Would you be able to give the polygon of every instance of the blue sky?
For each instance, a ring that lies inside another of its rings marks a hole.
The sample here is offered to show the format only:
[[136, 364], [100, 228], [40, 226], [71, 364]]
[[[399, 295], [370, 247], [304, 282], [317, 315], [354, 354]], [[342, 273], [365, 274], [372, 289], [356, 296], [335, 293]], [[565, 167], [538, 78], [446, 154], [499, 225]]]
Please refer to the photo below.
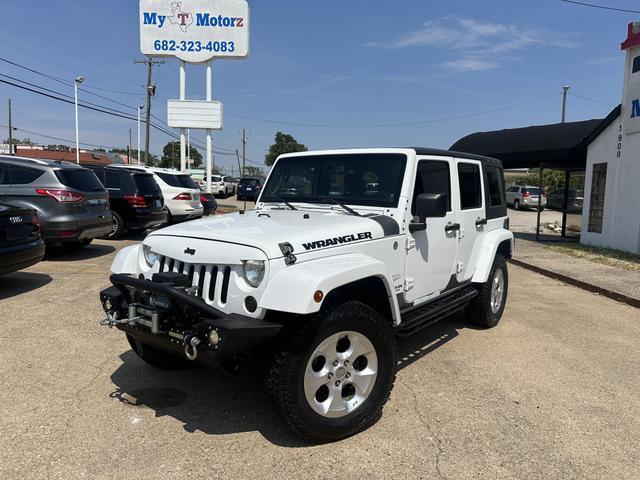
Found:
[[[225, 105], [224, 131], [214, 133], [214, 146], [232, 150], [239, 147], [242, 127], [249, 129], [248, 159], [260, 164], [277, 130], [288, 132], [311, 148], [418, 145], [445, 148], [464, 135], [477, 131], [559, 122], [562, 84], [571, 85], [568, 107], [568, 121], [604, 117], [620, 100], [624, 57], [619, 47], [626, 34], [626, 25], [640, 16], [578, 6], [555, 0], [483, 0], [444, 2], [410, 0], [390, 2], [356, 0], [316, 2], [275, 0], [249, 2], [251, 11], [250, 58], [240, 61], [222, 60], [214, 62], [213, 96]], [[146, 78], [144, 66], [132, 64], [139, 54], [136, 0], [27, 0], [12, 3], [11, 16], [5, 15], [0, 35], [2, 57], [67, 81], [82, 73], [87, 78], [86, 87], [124, 106], [81, 92], [81, 99], [135, 114], [135, 105], [142, 103]], [[0, 124], [6, 125], [8, 96], [14, 101], [14, 124], [21, 128], [66, 139], [74, 139], [73, 106], [25, 92], [0, 83]], [[136, 123], [81, 109], [81, 141], [103, 145], [125, 145]], [[166, 121], [166, 100], [178, 96], [178, 64], [171, 60], [153, 70], [157, 91], [152, 113]], [[73, 88], [0, 61], [0, 73], [73, 96]], [[204, 97], [204, 66], [189, 66], [187, 97]], [[598, 0], [601, 4], [638, 10], [637, 0]], [[159, 153], [169, 137], [152, 130], [152, 152]], [[216, 165], [234, 165], [235, 156], [216, 155]], [[45, 144], [52, 140], [19, 132]], [[204, 134], [193, 132], [193, 139], [201, 141]]]

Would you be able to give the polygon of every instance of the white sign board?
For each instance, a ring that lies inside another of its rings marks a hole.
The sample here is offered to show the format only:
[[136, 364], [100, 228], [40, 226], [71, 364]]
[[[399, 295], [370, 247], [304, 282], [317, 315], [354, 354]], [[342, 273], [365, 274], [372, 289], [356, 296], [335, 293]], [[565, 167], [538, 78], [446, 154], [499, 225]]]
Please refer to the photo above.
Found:
[[248, 56], [249, 48], [249, 8], [246, 0], [140, 0], [139, 6], [140, 40], [140, 47], [143, 54], [151, 56], [165, 56], [176, 57], [188, 63], [201, 63], [217, 58], [243, 58]]
[[217, 101], [187, 100], [180, 100], [170, 99], [167, 104], [168, 120], [168, 125], [173, 128], [206, 129], [217, 130], [222, 129], [222, 103]]
[[9, 144], [0, 144], [0, 154], [5, 155], [10, 155], [13, 153], [12, 150], [16, 151], [15, 144], [11, 149]]

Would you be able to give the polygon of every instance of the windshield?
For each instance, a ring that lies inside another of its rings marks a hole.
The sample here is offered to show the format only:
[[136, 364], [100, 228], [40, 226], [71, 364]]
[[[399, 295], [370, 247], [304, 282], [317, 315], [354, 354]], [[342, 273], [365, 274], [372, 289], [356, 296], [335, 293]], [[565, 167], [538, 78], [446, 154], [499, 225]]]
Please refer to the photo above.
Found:
[[172, 174], [161, 172], [156, 172], [157, 175], [166, 183], [171, 186], [176, 187], [181, 187], [191, 189], [200, 189], [189, 175], [179, 174]]
[[397, 207], [403, 181], [407, 157], [403, 154], [368, 154], [346, 154], [290, 157], [279, 160], [276, 164], [263, 191], [261, 201], [266, 202], [272, 201], [277, 202], [279, 198], [294, 201], [314, 203], [330, 203], [322, 199], [331, 198], [346, 204]]

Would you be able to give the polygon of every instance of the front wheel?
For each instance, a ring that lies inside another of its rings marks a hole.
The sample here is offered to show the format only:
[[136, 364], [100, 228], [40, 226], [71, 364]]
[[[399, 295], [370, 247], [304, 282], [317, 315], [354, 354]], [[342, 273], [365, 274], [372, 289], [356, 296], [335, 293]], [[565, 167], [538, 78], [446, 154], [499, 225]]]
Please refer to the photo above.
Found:
[[367, 428], [377, 421], [390, 394], [396, 375], [397, 354], [395, 340], [389, 322], [373, 309], [359, 302], [346, 302], [323, 314], [315, 321], [311, 321], [306, 327], [289, 345], [287, 350], [277, 355], [268, 379], [268, 390], [273, 400], [294, 432], [301, 436], [314, 441], [328, 442], [347, 437]]
[[489, 276], [487, 282], [475, 285], [479, 293], [469, 304], [466, 309], [467, 319], [473, 323], [486, 328], [490, 328], [496, 326], [500, 320], [506, 304], [508, 289], [508, 272], [505, 258], [497, 253]]

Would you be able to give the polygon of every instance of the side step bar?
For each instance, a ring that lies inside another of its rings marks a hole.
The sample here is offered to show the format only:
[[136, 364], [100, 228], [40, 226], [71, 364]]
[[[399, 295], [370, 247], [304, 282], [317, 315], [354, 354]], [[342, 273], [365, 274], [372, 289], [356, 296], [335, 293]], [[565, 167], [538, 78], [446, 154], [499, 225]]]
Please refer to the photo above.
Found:
[[400, 336], [407, 336], [467, 306], [472, 299], [478, 294], [477, 290], [472, 286], [467, 286], [450, 294], [430, 302], [425, 305], [414, 310], [409, 311], [401, 316], [401, 323], [395, 329], [395, 333]]

